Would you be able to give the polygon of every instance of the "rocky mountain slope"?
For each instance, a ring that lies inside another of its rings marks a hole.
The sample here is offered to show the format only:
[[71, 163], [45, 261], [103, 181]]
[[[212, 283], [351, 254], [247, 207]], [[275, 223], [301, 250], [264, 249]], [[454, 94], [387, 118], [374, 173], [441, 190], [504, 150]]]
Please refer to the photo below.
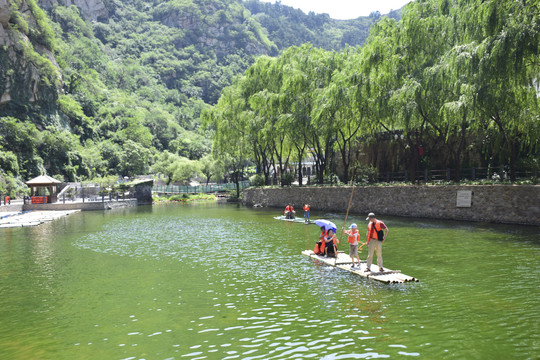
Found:
[[41, 112], [50, 115], [58, 115], [55, 105], [58, 93], [62, 91], [62, 76], [54, 55], [54, 36], [51, 29], [46, 21], [46, 17], [42, 10], [37, 7], [33, 0], [23, 0], [19, 2], [0, 0], [0, 64], [0, 108], [3, 114], [17, 114], [28, 112], [28, 116], [36, 116], [38, 125], [47, 125], [39, 120], [44, 118], [36, 115]]
[[309, 42], [330, 50], [363, 43], [374, 17], [345, 22], [334, 21], [326, 15], [304, 14], [298, 10], [279, 5], [267, 6], [255, 1], [225, 0], [171, 0], [159, 2], [148, 0], [0, 0], [0, 144], [0, 192], [3, 186], [1, 180], [9, 176], [27, 178], [44, 172], [71, 180], [114, 174], [130, 175], [148, 173], [153, 165], [170, 155], [191, 160], [200, 160], [210, 149], [209, 137], [200, 127], [200, 113], [206, 107], [217, 102], [223, 88], [231, 84], [234, 77], [244, 71], [259, 56], [276, 56], [289, 46]]

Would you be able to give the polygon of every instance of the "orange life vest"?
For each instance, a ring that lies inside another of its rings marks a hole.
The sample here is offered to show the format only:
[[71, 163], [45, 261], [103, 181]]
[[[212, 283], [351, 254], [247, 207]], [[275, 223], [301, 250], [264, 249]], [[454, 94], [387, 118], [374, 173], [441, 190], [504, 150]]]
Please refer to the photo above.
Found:
[[310, 208], [308, 204], [305, 204], [303, 208], [304, 211], [310, 211]]
[[382, 224], [385, 225], [380, 221], [376, 220], [373, 224], [371, 221], [368, 225], [367, 242], [368, 242], [372, 239], [376, 239], [382, 241], [384, 237], [384, 234]]
[[359, 240], [359, 234], [357, 230], [355, 229], [356, 230], [351, 230], [347, 232], [348, 236], [348, 241], [350, 244], [354, 244], [356, 241], [358, 244]]
[[286, 205], [285, 212], [289, 212], [293, 211], [293, 207], [288, 205], [287, 207]]

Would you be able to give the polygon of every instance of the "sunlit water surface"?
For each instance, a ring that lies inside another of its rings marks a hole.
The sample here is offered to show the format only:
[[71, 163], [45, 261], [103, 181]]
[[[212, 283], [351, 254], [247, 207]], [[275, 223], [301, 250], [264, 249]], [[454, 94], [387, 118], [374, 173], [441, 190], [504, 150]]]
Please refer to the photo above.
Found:
[[[385, 266], [419, 278], [419, 283], [385, 285], [319, 263], [299, 253], [312, 247], [318, 236], [318, 227], [273, 220], [280, 210], [252, 209], [218, 203], [185, 205], [162, 205], [104, 212], [83, 212], [38, 227], [0, 230], [0, 359], [357, 359], [390, 358], [463, 359], [537, 359], [540, 355], [540, 233], [538, 227], [508, 226], [383, 217], [391, 231], [384, 248]], [[343, 226], [344, 214], [312, 213], [312, 217], [326, 217]], [[367, 225], [362, 216], [353, 216], [347, 222], [357, 222], [362, 230]]]

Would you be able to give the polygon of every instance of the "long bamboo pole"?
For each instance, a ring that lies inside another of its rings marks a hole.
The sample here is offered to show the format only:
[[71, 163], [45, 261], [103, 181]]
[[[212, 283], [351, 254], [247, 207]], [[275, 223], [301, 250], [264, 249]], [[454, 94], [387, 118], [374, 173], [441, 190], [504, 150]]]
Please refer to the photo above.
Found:
[[338, 244], [338, 248], [335, 255], [335, 259], [334, 266], [336, 266], [339, 252], [339, 248], [343, 235], [343, 230], [346, 224], [353, 196], [355, 187], [353, 185], [349, 201], [347, 210], [346, 215], [340, 236], [340, 239]]

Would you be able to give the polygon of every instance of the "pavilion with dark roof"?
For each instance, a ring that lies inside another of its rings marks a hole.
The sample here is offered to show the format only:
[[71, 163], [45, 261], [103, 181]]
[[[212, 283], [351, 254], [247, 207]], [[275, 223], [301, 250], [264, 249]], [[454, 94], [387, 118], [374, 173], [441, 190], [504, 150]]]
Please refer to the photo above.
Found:
[[37, 177], [26, 182], [26, 185], [30, 186], [31, 192], [31, 204], [50, 203], [55, 203], [57, 200], [57, 187], [62, 182], [46, 175], [42, 175]]

